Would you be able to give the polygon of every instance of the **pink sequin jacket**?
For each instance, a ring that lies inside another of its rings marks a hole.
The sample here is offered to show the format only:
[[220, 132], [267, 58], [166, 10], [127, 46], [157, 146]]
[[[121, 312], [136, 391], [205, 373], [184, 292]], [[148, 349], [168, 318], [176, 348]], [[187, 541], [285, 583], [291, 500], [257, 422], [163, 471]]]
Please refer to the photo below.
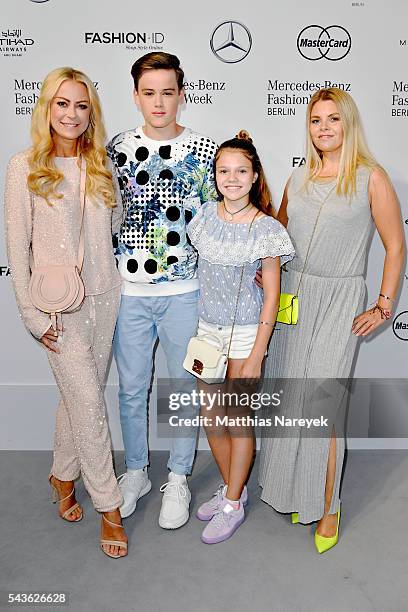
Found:
[[[35, 265], [58, 265], [75, 263], [77, 259], [80, 227], [79, 170], [77, 158], [55, 158], [55, 163], [65, 176], [58, 188], [58, 193], [64, 194], [62, 199], [56, 199], [51, 206], [44, 199], [29, 192], [27, 185], [29, 171], [28, 158], [29, 150], [13, 155], [8, 165], [5, 190], [5, 220], [7, 252], [16, 298], [21, 316], [26, 326], [33, 336], [40, 339], [50, 326], [49, 316], [35, 308], [30, 301], [28, 288], [30, 276], [30, 244], [32, 248]], [[122, 205], [119, 187], [113, 170], [113, 179], [118, 205], [112, 208], [86, 197], [84, 219], [85, 253], [82, 274], [86, 295], [95, 295], [102, 294], [120, 285], [121, 280], [117, 270], [112, 248], [112, 235], [118, 231], [122, 217]]]

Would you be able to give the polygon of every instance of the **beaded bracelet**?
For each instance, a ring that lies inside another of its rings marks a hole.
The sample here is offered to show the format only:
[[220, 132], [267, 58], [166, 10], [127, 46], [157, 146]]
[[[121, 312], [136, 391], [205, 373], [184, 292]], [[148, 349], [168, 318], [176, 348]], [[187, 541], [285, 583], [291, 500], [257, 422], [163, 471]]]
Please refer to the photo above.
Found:
[[273, 322], [263, 321], [259, 321], [259, 324], [268, 325], [274, 325], [274, 323]]
[[376, 303], [372, 309], [371, 308], [371, 313], [374, 314], [376, 310], [380, 311], [381, 315], [381, 319], [385, 319], [387, 320], [391, 318], [391, 312], [389, 309], [385, 309], [380, 306], [377, 304]]

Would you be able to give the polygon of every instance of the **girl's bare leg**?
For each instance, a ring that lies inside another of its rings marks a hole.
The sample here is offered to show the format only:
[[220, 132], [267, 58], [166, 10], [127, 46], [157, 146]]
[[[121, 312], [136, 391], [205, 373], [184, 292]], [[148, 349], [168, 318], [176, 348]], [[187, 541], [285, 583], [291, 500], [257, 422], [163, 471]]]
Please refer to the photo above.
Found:
[[[244, 486], [247, 479], [252, 462], [255, 447], [253, 429], [250, 427], [238, 426], [234, 428], [230, 427], [230, 461], [228, 479], [225, 481], [228, 485], [226, 496], [229, 499], [235, 501], [239, 500]], [[240, 370], [245, 360], [241, 359], [230, 359], [228, 368], [227, 377], [230, 379], [238, 379]], [[231, 390], [239, 393], [244, 390], [238, 381], [236, 389], [232, 383]], [[252, 387], [250, 386], [244, 389], [246, 393], [250, 394]], [[234, 417], [234, 413], [232, 410], [229, 416]], [[243, 416], [242, 412], [238, 410], [238, 415]]]

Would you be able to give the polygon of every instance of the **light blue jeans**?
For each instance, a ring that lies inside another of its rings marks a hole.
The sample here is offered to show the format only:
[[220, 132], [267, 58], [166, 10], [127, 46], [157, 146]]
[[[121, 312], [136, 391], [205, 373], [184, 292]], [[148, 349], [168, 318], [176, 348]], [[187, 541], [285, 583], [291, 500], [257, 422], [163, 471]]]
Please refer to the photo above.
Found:
[[[169, 375], [170, 379], [191, 379], [191, 386], [195, 385], [195, 380], [182, 366], [190, 338], [196, 334], [198, 323], [198, 302], [199, 290], [178, 295], [151, 297], [121, 296], [121, 302], [114, 339], [114, 351], [119, 377], [119, 405], [126, 464], [128, 469], [140, 469], [148, 465], [147, 416], [147, 398], [152, 378], [154, 344], [158, 338], [166, 356]], [[167, 465], [170, 470], [179, 475], [191, 473], [197, 442], [197, 430], [191, 429], [187, 437], [174, 437], [171, 444], [170, 457]]]

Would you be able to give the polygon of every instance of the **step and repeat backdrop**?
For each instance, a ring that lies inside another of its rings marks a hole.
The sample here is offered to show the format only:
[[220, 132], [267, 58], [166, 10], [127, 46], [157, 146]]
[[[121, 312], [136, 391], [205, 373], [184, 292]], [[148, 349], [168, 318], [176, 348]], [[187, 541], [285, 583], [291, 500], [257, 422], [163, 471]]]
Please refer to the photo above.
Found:
[[[206, 1], [203, 5], [182, 0], [174, 4], [159, 0], [154, 3], [130, 0], [71, 0], [68, 4], [57, 0], [2, 0], [0, 24], [0, 59], [2, 79], [1, 132], [1, 189], [9, 156], [29, 146], [30, 119], [44, 76], [55, 67], [69, 65], [85, 71], [95, 83], [101, 99], [109, 136], [138, 125], [142, 120], [132, 100], [131, 63], [147, 51], [167, 51], [180, 56], [185, 73], [185, 102], [178, 121], [221, 142], [243, 128], [250, 132], [262, 158], [277, 206], [291, 170], [304, 163], [305, 113], [310, 96], [321, 87], [336, 86], [352, 94], [360, 110], [370, 148], [389, 173], [399, 197], [404, 223], [408, 228], [408, 7], [405, 0], [364, 0], [317, 0], [253, 3], [240, 0]], [[12, 289], [11, 276], [1, 230], [0, 253], [1, 336], [0, 341], [0, 448], [50, 448], [57, 393], [44, 351], [29, 336], [18, 317]], [[372, 414], [360, 430], [363, 439], [378, 415], [393, 414], [388, 422], [389, 446], [395, 446], [395, 438], [408, 427], [406, 382], [408, 347], [408, 277], [405, 273], [393, 320], [375, 336], [361, 343], [354, 373], [358, 383], [352, 401], [352, 414]], [[374, 234], [367, 264], [367, 299], [370, 304], [378, 296], [385, 252], [378, 236]], [[117, 372], [112, 363], [108, 381], [107, 398], [115, 448], [121, 447], [116, 398]], [[156, 357], [156, 376], [166, 376], [165, 358], [159, 347]], [[157, 437], [151, 417], [151, 448], [166, 448], [166, 441]], [[155, 393], [153, 384], [152, 410], [154, 414]]]

